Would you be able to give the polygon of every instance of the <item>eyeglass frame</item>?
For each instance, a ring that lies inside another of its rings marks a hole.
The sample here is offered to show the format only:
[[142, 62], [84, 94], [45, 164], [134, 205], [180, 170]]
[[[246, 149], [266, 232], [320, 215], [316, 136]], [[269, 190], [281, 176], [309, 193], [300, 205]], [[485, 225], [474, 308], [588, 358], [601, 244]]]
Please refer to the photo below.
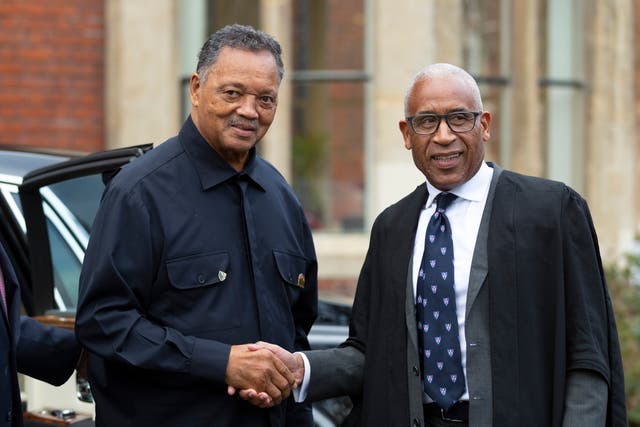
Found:
[[[422, 113], [410, 116], [405, 117], [405, 120], [409, 123], [411, 128], [415, 134], [420, 135], [432, 135], [437, 133], [443, 118], [452, 133], [464, 133], [472, 131], [475, 128], [478, 117], [483, 114], [483, 111], [454, 111], [449, 113], [444, 114], [426, 113]], [[459, 114], [462, 113], [469, 113], [474, 115], [472, 128], [464, 131], [457, 131], [452, 128], [449, 122], [448, 116], [455, 114]], [[433, 132], [427, 133], [421, 133], [417, 132], [414, 126], [413, 119], [422, 116], [432, 116], [438, 118], [438, 122]]]

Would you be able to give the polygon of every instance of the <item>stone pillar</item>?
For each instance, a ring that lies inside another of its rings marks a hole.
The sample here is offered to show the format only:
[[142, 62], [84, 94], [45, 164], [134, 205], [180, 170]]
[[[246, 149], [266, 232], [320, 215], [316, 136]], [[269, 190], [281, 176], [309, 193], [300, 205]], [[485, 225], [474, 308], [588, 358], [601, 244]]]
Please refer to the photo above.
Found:
[[[636, 54], [635, 79], [635, 109], [636, 113], [635, 118], [635, 151], [635, 174], [632, 178], [632, 182], [634, 194], [638, 194], [640, 190], [640, 120], [640, 55]], [[640, 3], [636, 2], [634, 3], [635, 19], [635, 24], [634, 28], [635, 32], [634, 36], [636, 44], [640, 42]], [[635, 203], [635, 235], [640, 237], [640, 196], [636, 196]]]
[[637, 225], [635, 198], [638, 188], [635, 165], [637, 141], [634, 110], [634, 53], [636, 49], [633, 36], [633, 0], [611, 0], [607, 2], [594, 1], [591, 26], [590, 94], [586, 124], [587, 153], [586, 174], [586, 193], [598, 234], [603, 258], [614, 261], [631, 247]]
[[292, 71], [291, 59], [293, 54], [291, 39], [291, 14], [292, 6], [290, 0], [260, 0], [261, 10], [260, 17], [262, 30], [274, 36], [281, 45], [283, 53], [282, 57], [285, 69], [285, 74], [279, 90], [277, 112], [274, 122], [264, 138], [260, 143], [260, 148], [262, 156], [274, 165], [287, 180], [291, 180], [291, 81], [288, 77]]
[[538, 0], [513, 1], [511, 12], [512, 27], [511, 60], [512, 81], [511, 92], [511, 123], [510, 150], [511, 158], [509, 163], [513, 170], [532, 175], [541, 176], [545, 173], [544, 166], [544, 149], [541, 130], [541, 115], [538, 80], [540, 73], [539, 67], [540, 61], [537, 29], [538, 25]]
[[175, 0], [156, 0], [151, 8], [148, 3], [124, 0], [106, 0], [106, 7], [106, 79], [105, 89], [106, 95], [106, 147], [111, 148], [148, 143], [159, 143], [176, 134], [179, 129], [181, 119], [179, 111], [180, 107], [176, 34], [176, 15], [177, 9]]
[[463, 0], [434, 0], [435, 20], [435, 35], [436, 39], [435, 50], [435, 62], [445, 62], [464, 67], [462, 54], [463, 42]]
[[381, 210], [410, 192], [425, 179], [415, 167], [410, 154], [404, 147], [398, 123], [404, 116], [404, 95], [407, 87], [413, 77], [420, 69], [434, 61], [436, 48], [435, 27], [431, 24], [435, 21], [434, 0], [413, 0], [405, 2], [402, 7], [397, 7], [393, 0], [371, 0], [371, 8], [368, 18], [373, 20], [371, 48], [372, 61], [371, 104], [373, 109], [371, 113], [370, 144], [371, 155], [368, 162], [370, 169], [368, 176], [368, 218], [371, 222]]

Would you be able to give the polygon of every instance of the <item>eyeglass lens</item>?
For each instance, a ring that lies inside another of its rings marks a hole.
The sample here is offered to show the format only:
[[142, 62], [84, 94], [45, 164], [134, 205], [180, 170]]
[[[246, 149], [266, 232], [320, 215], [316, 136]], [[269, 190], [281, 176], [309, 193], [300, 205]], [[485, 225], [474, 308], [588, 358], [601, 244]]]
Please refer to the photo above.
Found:
[[472, 112], [455, 112], [444, 115], [428, 114], [422, 114], [414, 116], [411, 121], [414, 132], [421, 134], [430, 134], [436, 132], [443, 117], [450, 129], [455, 132], [467, 132], [474, 128], [476, 115]]

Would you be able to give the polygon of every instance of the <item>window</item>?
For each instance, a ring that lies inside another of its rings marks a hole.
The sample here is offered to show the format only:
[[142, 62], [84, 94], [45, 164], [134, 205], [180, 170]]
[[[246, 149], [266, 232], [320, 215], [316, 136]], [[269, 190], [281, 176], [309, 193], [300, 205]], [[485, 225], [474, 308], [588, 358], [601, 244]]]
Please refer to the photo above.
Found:
[[78, 286], [81, 268], [91, 229], [100, 201], [104, 186], [100, 175], [90, 175], [59, 182], [42, 188], [40, 192], [42, 196], [51, 253], [55, 287], [54, 292], [54, 297], [60, 310], [65, 311], [75, 311], [78, 297]]
[[346, 2], [331, 0], [314, 1], [310, 0], [294, 0], [292, 16], [293, 65], [292, 80], [292, 155], [293, 187], [300, 198], [312, 227], [317, 230], [336, 231], [362, 231], [364, 224], [364, 169], [365, 149], [364, 136], [365, 122], [364, 115], [366, 74], [364, 70], [364, 0]]
[[508, 35], [508, 8], [502, 6], [502, 2], [489, 0], [465, 0], [463, 10], [465, 35], [464, 33], [463, 51], [465, 68], [472, 74], [479, 84], [482, 96], [484, 110], [492, 113], [492, 134], [491, 143], [486, 146], [487, 153], [487, 159], [503, 164], [509, 161], [504, 151], [509, 148], [503, 146], [503, 142], [509, 139], [504, 137], [508, 131], [506, 114], [509, 109], [503, 108], [507, 94], [506, 88], [509, 84], [509, 77], [505, 74], [508, 70], [508, 47], [503, 41]]

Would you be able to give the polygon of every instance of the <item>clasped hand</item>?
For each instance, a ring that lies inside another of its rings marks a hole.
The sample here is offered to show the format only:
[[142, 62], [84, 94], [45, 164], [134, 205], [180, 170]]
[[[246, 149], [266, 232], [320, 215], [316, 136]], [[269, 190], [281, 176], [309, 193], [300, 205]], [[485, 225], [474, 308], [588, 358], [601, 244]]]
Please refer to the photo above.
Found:
[[262, 342], [258, 342], [254, 344], [232, 346], [226, 373], [226, 381], [228, 385], [228, 394], [232, 395], [236, 393], [243, 399], [261, 408], [267, 408], [279, 404], [290, 395], [292, 389], [299, 386], [304, 375], [304, 365], [300, 355], [292, 354], [278, 345]]

